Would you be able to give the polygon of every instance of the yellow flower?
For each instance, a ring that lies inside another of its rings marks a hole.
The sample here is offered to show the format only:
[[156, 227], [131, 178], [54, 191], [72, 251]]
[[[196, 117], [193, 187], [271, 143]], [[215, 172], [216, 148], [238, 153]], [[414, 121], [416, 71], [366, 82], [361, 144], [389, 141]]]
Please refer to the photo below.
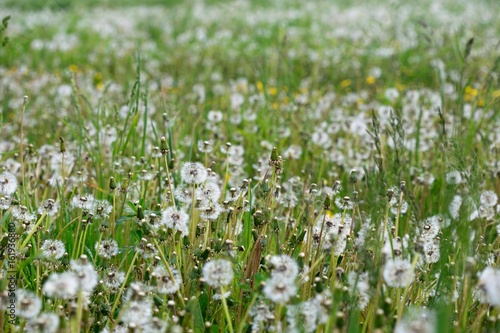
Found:
[[472, 87], [468, 86], [465, 89], [464, 100], [468, 102], [469, 101], [473, 100], [477, 95], [478, 94], [478, 90]]
[[342, 88], [346, 88], [350, 86], [351, 84], [351, 80], [347, 79], [344, 80], [340, 82], [340, 87]]
[[69, 70], [74, 73], [78, 72], [79, 70], [79, 69], [75, 64], [71, 64], [69, 67]]
[[264, 87], [262, 82], [260, 81], [259, 80], [256, 84], [257, 91], [258, 90], [261, 94], [264, 91]]
[[372, 76], [368, 76], [366, 79], [366, 83], [370, 85], [373, 85], [374, 84], [376, 80], [375, 77]]
[[277, 95], [278, 91], [276, 87], [271, 87], [268, 89], [268, 93], [272, 96], [273, 96]]

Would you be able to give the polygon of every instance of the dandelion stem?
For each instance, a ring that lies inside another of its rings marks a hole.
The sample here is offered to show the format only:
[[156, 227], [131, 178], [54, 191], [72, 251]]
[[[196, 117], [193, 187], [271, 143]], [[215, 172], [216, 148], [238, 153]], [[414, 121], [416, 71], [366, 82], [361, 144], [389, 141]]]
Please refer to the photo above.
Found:
[[[173, 281], [175, 281], [175, 279], [172, 272], [170, 268], [170, 266], [163, 252], [156, 239], [154, 238], [153, 237], [153, 241], [156, 247], [159, 252], [161, 258], [169, 275], [169, 278]], [[179, 291], [178, 290], [177, 294], [181, 303], [183, 307], [185, 307], [185, 303], [181, 292]]]
[[137, 258], [139, 253], [136, 251], [131, 263], [130, 262], [129, 268], [122, 284], [114, 302], [110, 313], [111, 318], [113, 317], [114, 313], [119, 302], [124, 289], [128, 279], [134, 267], [134, 264]]
[[82, 291], [79, 291], [78, 294], [76, 321], [75, 323], [76, 327], [74, 328], [74, 332], [80, 333], [81, 331], [81, 326], [83, 307], [83, 295]]
[[44, 212], [40, 217], [36, 223], [33, 227], [24, 241], [19, 248], [21, 249], [25, 248], [31, 239], [33, 235], [37, 230], [39, 226], [43, 221], [46, 214], [46, 212]]
[[223, 304], [223, 308], [228, 326], [229, 332], [231, 333], [235, 332], [233, 330], [232, 320], [229, 312], [228, 307], [226, 300], [224, 287], [222, 286], [220, 286], [221, 298]]

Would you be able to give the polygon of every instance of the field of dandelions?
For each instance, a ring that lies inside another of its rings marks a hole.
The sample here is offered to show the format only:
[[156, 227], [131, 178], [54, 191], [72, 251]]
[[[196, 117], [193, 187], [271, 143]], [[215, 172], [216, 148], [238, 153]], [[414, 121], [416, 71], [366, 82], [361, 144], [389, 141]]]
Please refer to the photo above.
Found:
[[500, 332], [500, 29], [500, 4], [495, 0], [391, 1], [163, 1], [147, 0], [138, 8], [133, 1], [5, 0], [0, 9], [0, 86], [1, 130], [0, 153], [0, 332], [56, 333], [281, 332]]

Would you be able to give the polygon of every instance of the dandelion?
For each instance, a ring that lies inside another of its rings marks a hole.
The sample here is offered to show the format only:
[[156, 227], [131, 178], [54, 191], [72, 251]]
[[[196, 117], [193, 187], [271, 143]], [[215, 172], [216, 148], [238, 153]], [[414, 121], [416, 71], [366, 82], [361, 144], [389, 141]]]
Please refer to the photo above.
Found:
[[300, 159], [300, 158], [302, 155], [302, 147], [297, 145], [290, 145], [283, 153], [283, 157], [287, 159], [296, 159], [294, 160]]
[[192, 197], [193, 189], [191, 188], [187, 188], [183, 186], [179, 186], [175, 188], [174, 193], [175, 198], [180, 202], [186, 204], [191, 204], [192, 202]]
[[448, 210], [450, 214], [451, 217], [456, 220], [459, 216], [459, 212], [463, 201], [462, 197], [459, 195], [455, 195], [452, 200], [449, 206]]
[[206, 283], [213, 288], [217, 288], [225, 286], [231, 283], [234, 277], [232, 266], [230, 261], [223, 259], [208, 261], [203, 267], [202, 272], [203, 277]]
[[107, 240], [103, 240], [99, 243], [96, 243], [95, 248], [97, 251], [97, 255], [98, 255], [106, 259], [110, 259], [118, 254], [118, 245], [115, 239], [107, 239]]
[[[143, 332], [152, 333], [163, 333], [167, 331], [168, 326], [167, 322], [164, 321], [159, 318], [155, 317], [152, 317], [150, 321], [143, 326]], [[176, 331], [173, 327], [171, 330], [172, 332], [176, 332]]]
[[288, 332], [306, 332], [308, 333], [313, 332], [317, 329], [318, 313], [317, 303], [314, 298], [301, 303], [294, 305], [289, 305], [287, 312], [287, 320], [288, 324], [287, 328]]
[[426, 309], [413, 309], [407, 313], [402, 320], [397, 323], [393, 333], [406, 333], [410, 332], [421, 333], [432, 333], [436, 332], [436, 321], [435, 314]]
[[463, 182], [462, 177], [460, 172], [455, 170], [456, 171], [452, 171], [446, 174], [445, 181], [446, 179], [446, 183], [453, 185], [457, 185], [462, 183]]
[[479, 276], [479, 280], [478, 285], [480, 289], [484, 292], [485, 296], [485, 302], [495, 306], [500, 307], [500, 269], [495, 269], [491, 267], [486, 267]]
[[79, 280], [79, 289], [83, 291], [91, 293], [98, 282], [98, 275], [95, 270], [92, 264], [88, 261], [86, 256], [82, 255], [79, 260], [72, 260], [70, 263], [71, 270], [76, 273]]
[[222, 207], [218, 203], [214, 203], [206, 207], [200, 208], [201, 213], [200, 214], [201, 219], [216, 220], [222, 211]]
[[48, 199], [44, 201], [43, 201], [38, 208], [38, 212], [40, 215], [45, 213], [48, 216], [54, 216], [58, 211], [59, 207], [59, 203], [54, 201], [53, 199]]
[[213, 144], [214, 146], [213, 140], [206, 141], [200, 140], [197, 143], [198, 150], [202, 153], [211, 153], [213, 150]]
[[145, 259], [153, 258], [158, 255], [158, 251], [153, 244], [147, 242], [147, 240], [143, 238], [137, 246], [136, 251]]
[[21, 317], [29, 319], [36, 317], [39, 313], [42, 307], [42, 303], [41, 299], [32, 292], [24, 289], [19, 289], [21, 290], [16, 291], [16, 314]]
[[488, 191], [483, 191], [480, 196], [480, 204], [485, 207], [493, 207], [497, 204], [498, 198], [498, 197], [495, 193], [495, 192], [487, 190]]
[[0, 197], [0, 209], [5, 210], [6, 210], [10, 208], [12, 204], [12, 199], [10, 197], [6, 196], [7, 197]]
[[184, 182], [188, 184], [193, 184], [197, 185], [203, 183], [207, 179], [208, 175], [206, 168], [202, 164], [198, 162], [187, 162], [182, 166], [181, 171], [181, 177]]
[[105, 219], [109, 217], [109, 215], [112, 211], [113, 208], [111, 204], [106, 200], [94, 200], [92, 204], [92, 206], [90, 210], [94, 216], [94, 218], [101, 218]]
[[299, 272], [299, 268], [297, 262], [291, 257], [287, 255], [275, 255], [268, 260], [271, 271], [272, 277], [275, 278], [284, 280], [289, 281], [293, 281], [297, 276]]
[[58, 240], [53, 240], [47, 239], [49, 240], [45, 240], [41, 247], [41, 251], [42, 251], [44, 257], [49, 258], [59, 259], [63, 257], [65, 253], [65, 246], [63, 242]]
[[24, 206], [14, 206], [12, 210], [12, 217], [17, 221], [28, 225], [36, 219], [36, 215], [30, 212], [29, 212], [28, 208]]
[[264, 296], [274, 303], [279, 303], [281, 304], [288, 303], [292, 297], [296, 295], [297, 291], [297, 288], [293, 281], [281, 279], [278, 275], [278, 277], [273, 277], [267, 281], [265, 286], [263, 290]]
[[354, 206], [354, 204], [352, 200], [350, 200], [350, 198], [346, 196], [347, 197], [342, 198], [338, 197], [335, 199], [335, 203], [338, 208], [348, 210], [352, 210]]
[[163, 224], [161, 217], [162, 216], [159, 216], [154, 213], [151, 213], [146, 216], [146, 221], [149, 226], [154, 230], [158, 230]]
[[69, 299], [76, 297], [79, 287], [79, 280], [77, 275], [73, 272], [65, 272], [60, 274], [56, 273], [51, 274], [45, 283], [43, 287], [43, 291], [45, 295], [52, 298]]
[[141, 300], [145, 298], [146, 296], [153, 288], [141, 282], [132, 282], [126, 293], [123, 298], [125, 302], [129, 302], [135, 300]]
[[200, 200], [202, 205], [208, 205], [211, 203], [217, 202], [221, 194], [221, 191], [218, 185], [214, 182], [208, 182], [208, 181], [203, 185], [201, 186], [196, 189], [196, 199]]
[[120, 316], [125, 324], [135, 324], [140, 326], [145, 325], [151, 320], [153, 312], [152, 311], [152, 302], [146, 298], [139, 301], [132, 301], [124, 305], [124, 309]]
[[440, 230], [440, 226], [441, 222], [445, 220], [439, 215], [435, 215], [424, 220], [424, 225], [421, 234], [422, 237], [427, 240], [431, 240], [437, 236]]
[[178, 270], [174, 269], [170, 269], [170, 274], [167, 269], [163, 266], [156, 266], [153, 271], [153, 276], [156, 277], [157, 285], [157, 289], [158, 293], [165, 294], [173, 294], [179, 290], [182, 283], [182, 278]]
[[18, 187], [18, 183], [16, 177], [11, 173], [7, 171], [4, 171], [0, 176], [0, 194], [8, 196], [12, 194], [16, 191]]
[[370, 293], [369, 277], [367, 272], [361, 273], [359, 274], [355, 272], [350, 272], [348, 276], [348, 282], [351, 288], [354, 292], [357, 298], [357, 305], [360, 310], [364, 310], [367, 306], [370, 300], [370, 296], [369, 291]]
[[391, 200], [390, 201], [390, 210], [393, 214], [397, 214], [398, 211], [398, 209], [400, 214], [404, 214], [407, 212], [408, 208], [408, 203], [403, 199], [400, 203], [399, 199], [399, 195], [397, 196], [393, 196]]
[[251, 332], [254, 333], [265, 331], [268, 331], [269, 325], [274, 322], [275, 317], [273, 312], [272, 312], [267, 304], [262, 301], [252, 307], [249, 313], [253, 319], [251, 323]]
[[114, 289], [118, 289], [122, 284], [125, 279], [125, 273], [118, 270], [114, 268], [109, 268], [105, 273], [103, 277], [102, 282], [107, 288], [114, 290]]
[[58, 315], [51, 313], [40, 313], [37, 317], [28, 321], [24, 329], [25, 332], [36, 333], [56, 333], [59, 328], [59, 324], [60, 320]]
[[208, 112], [207, 118], [209, 122], [216, 123], [221, 122], [223, 119], [223, 113], [220, 111], [216, 111], [212, 110]]
[[401, 287], [403, 288], [409, 286], [413, 282], [414, 278], [414, 273], [412, 267], [412, 265], [409, 261], [396, 258], [397, 259], [388, 259], [384, 267], [383, 274], [384, 279], [387, 285], [391, 287]]
[[435, 240], [427, 242], [425, 242], [423, 247], [424, 253], [424, 259], [426, 263], [435, 263], [439, 261], [440, 255], [440, 248], [439, 241]]
[[186, 236], [188, 233], [188, 228], [189, 218], [188, 214], [181, 210], [179, 210], [173, 207], [170, 207], [163, 211], [162, 212], [162, 224], [171, 229], [176, 231], [180, 231], [183, 236]]
[[91, 194], [87, 196], [74, 196], [71, 201], [70, 205], [74, 208], [78, 208], [83, 210], [86, 211], [92, 211], [94, 203], [94, 196]]

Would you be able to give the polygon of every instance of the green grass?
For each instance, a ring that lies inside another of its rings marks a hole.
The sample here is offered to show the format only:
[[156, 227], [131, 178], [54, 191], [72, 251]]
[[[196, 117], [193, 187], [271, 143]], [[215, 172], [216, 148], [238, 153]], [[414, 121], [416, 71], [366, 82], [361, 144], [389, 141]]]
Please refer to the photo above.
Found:
[[[11, 194], [0, 176], [0, 196], [10, 201], [0, 211], [2, 268], [14, 265], [17, 299], [15, 320], [11, 323], [7, 312], [0, 316], [1, 332], [176, 332], [234, 332], [271, 331], [279, 324], [284, 332], [400, 332], [403, 325], [427, 324], [426, 332], [499, 331], [499, 287], [485, 275], [492, 266], [498, 280], [499, 222], [498, 203], [489, 208], [479, 199], [490, 191], [500, 196], [499, 160], [500, 100], [498, 41], [497, 3], [456, 1], [390, 4], [379, 1], [313, 1], [193, 2], [148, 0], [137, 7], [133, 1], [26, 1], [3, 2], [0, 17], [11, 15], [8, 27], [0, 32], [10, 40], [0, 49], [1, 169], [15, 176], [20, 186]], [[124, 276], [115, 286], [88, 281], [66, 300], [49, 291], [54, 274], [78, 270], [83, 254], [100, 281], [115, 269]], [[218, 259], [229, 260], [234, 275], [228, 283], [218, 287], [203, 270], [208, 262]], [[173, 207], [184, 211], [189, 222], [184, 235], [166, 222], [158, 229], [154, 222]], [[191, 186], [182, 171], [187, 162], [198, 162], [215, 175]], [[84, 196], [106, 201], [113, 209], [102, 217], [96, 208], [76, 208], [71, 201]], [[279, 272], [275, 255], [289, 255], [302, 273], [287, 280]], [[42, 306], [30, 318], [22, 309], [20, 289], [34, 291]], [[413, 278], [395, 283], [387, 274], [393, 258], [403, 260]], [[47, 240], [63, 241], [66, 253], [59, 259], [47, 258], [41, 245]], [[164, 266], [164, 283], [178, 273], [183, 281], [172, 293], [162, 293], [162, 281], [153, 274]], [[120, 253], [106, 260], [95, 248], [106, 239], [116, 239]], [[199, 193], [183, 199], [179, 190], [209, 189], [222, 192], [209, 200]], [[48, 198], [60, 204], [55, 216], [43, 216], [37, 211]], [[53, 313], [60, 323], [42, 331], [43, 313]], [[289, 299], [274, 304], [273, 299], [289, 286], [298, 288]], [[449, 208], [457, 194], [464, 202], [454, 215]], [[451, 171], [458, 171], [464, 181], [456, 185], [448, 179]], [[8, 291], [8, 270], [0, 278], [0, 291]], [[204, 216], [220, 206], [223, 211], [213, 221]], [[6, 253], [9, 240], [16, 245], [15, 260]], [[8, 236], [8, 222], [15, 222], [17, 239]], [[17, 213], [22, 209], [33, 214], [29, 223]], [[278, 278], [282, 284], [270, 295], [267, 290]], [[202, 151], [203, 141], [212, 141], [213, 151]], [[7, 307], [9, 296], [1, 293], [0, 304]], [[154, 330], [148, 323], [163, 323], [165, 328]], [[440, 230], [430, 234], [433, 217]], [[133, 291], [139, 281], [145, 294]], [[39, 229], [29, 232], [38, 220]]]

